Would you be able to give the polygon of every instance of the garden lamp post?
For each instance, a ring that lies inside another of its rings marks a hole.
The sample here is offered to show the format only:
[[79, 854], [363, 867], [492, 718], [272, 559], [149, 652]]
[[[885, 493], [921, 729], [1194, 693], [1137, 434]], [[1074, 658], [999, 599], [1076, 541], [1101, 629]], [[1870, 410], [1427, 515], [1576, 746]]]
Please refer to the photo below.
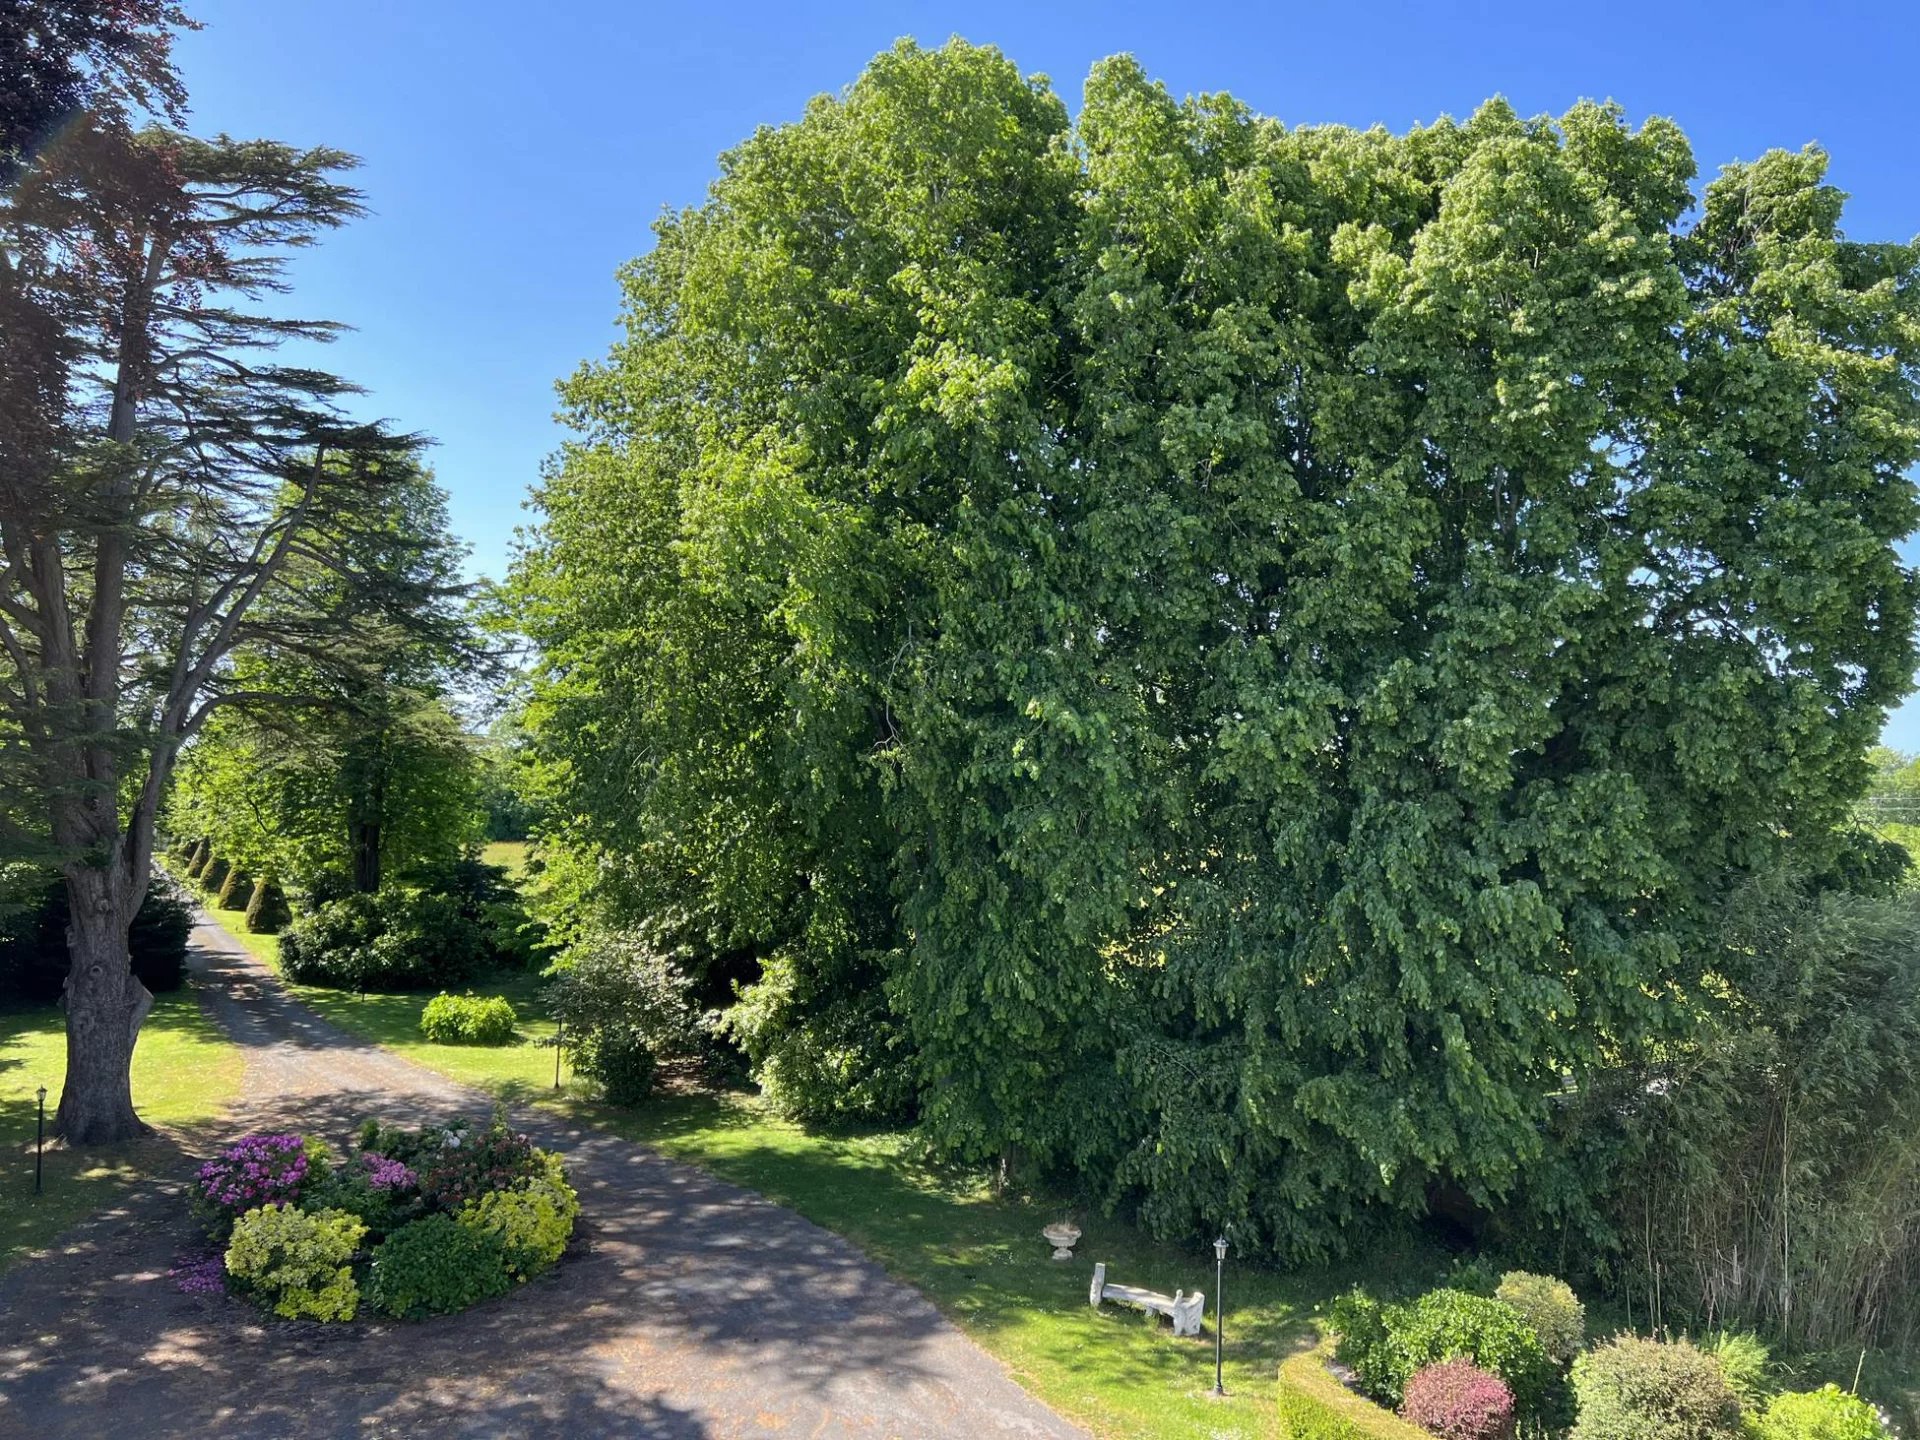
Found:
[[42, 1193], [44, 1125], [44, 1114], [47, 1092], [46, 1087], [40, 1086], [37, 1091], [38, 1107], [36, 1126], [36, 1155], [34, 1192], [36, 1196]]
[[1212, 1394], [1218, 1397], [1224, 1397], [1225, 1393], [1222, 1382], [1224, 1308], [1223, 1276], [1224, 1263], [1228, 1250], [1228, 1243], [1223, 1236], [1214, 1241], [1216, 1260], [1215, 1323], [1216, 1337], [1216, 1374]]

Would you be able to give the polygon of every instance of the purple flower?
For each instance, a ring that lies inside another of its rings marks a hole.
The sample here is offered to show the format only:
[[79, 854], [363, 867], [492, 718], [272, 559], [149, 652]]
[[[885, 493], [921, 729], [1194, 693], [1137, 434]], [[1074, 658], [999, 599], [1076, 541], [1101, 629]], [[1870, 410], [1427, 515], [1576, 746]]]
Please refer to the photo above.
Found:
[[369, 1184], [376, 1189], [396, 1191], [412, 1189], [418, 1184], [417, 1175], [402, 1162], [374, 1152], [366, 1152], [361, 1156]]
[[197, 1252], [180, 1256], [167, 1273], [181, 1293], [200, 1295], [224, 1294], [226, 1287], [226, 1272], [224, 1255], [218, 1252]]

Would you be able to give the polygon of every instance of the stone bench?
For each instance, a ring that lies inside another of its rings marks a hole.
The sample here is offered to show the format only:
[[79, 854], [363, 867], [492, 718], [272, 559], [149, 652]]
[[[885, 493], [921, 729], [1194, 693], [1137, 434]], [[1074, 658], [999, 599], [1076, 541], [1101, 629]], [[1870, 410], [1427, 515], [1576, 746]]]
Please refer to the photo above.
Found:
[[1136, 1287], [1107, 1283], [1105, 1263], [1096, 1263], [1089, 1292], [1090, 1304], [1097, 1310], [1104, 1300], [1130, 1305], [1149, 1313], [1162, 1314], [1170, 1317], [1175, 1337], [1196, 1336], [1200, 1334], [1205, 1311], [1205, 1295], [1198, 1291], [1190, 1296], [1179, 1290], [1172, 1296]]

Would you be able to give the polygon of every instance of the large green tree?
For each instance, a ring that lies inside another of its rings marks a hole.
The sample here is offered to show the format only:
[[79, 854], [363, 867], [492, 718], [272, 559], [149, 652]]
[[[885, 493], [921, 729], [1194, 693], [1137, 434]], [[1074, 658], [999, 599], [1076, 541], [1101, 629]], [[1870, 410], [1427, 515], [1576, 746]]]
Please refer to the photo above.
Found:
[[1408, 133], [1284, 127], [1218, 95], [1179, 103], [1122, 59], [1095, 68], [1078, 118], [994, 52], [959, 44], [884, 53], [848, 91], [729, 153], [707, 204], [663, 220], [654, 249], [624, 271], [626, 339], [563, 387], [578, 437], [552, 463], [517, 585], [544, 666], [529, 713], [562, 843], [595, 902], [741, 990], [733, 1021], [773, 1089], [804, 1109], [897, 1107], [904, 1060], [929, 1133], [960, 1152], [1071, 1165], [1171, 1234], [1232, 1222], [1245, 1243], [1311, 1254], [1359, 1215], [1422, 1207], [1441, 1186], [1493, 1199], [1539, 1156], [1550, 1096], [1594, 1067], [1688, 1022], [1723, 896], [1792, 840], [1810, 865], [1845, 847], [1868, 744], [1912, 675], [1916, 586], [1892, 546], [1915, 526], [1920, 251], [1847, 239], [1817, 150], [1728, 166], [1696, 195], [1692, 153], [1676, 127], [1584, 103], [1558, 119], [1522, 119], [1503, 103]]
[[[361, 197], [340, 178], [351, 156], [264, 141], [200, 140], [163, 127], [137, 131], [109, 86], [94, 108], [68, 118], [0, 197], [0, 303], [7, 363], [0, 370], [0, 814], [14, 821], [6, 839], [60, 865], [69, 896], [68, 1059], [56, 1130], [73, 1143], [110, 1144], [143, 1132], [130, 1095], [130, 1057], [151, 998], [129, 971], [127, 932], [148, 885], [155, 819], [177, 752], [220, 708], [268, 699], [238, 682], [231, 658], [240, 647], [285, 643], [308, 651], [351, 635], [369, 613], [402, 614], [408, 595], [355, 563], [344, 545], [415, 444], [342, 414], [350, 386], [329, 372], [275, 358], [283, 341], [330, 339], [337, 327], [272, 313], [286, 254], [358, 215]], [[295, 560], [327, 566], [342, 583], [318, 592], [295, 583]], [[136, 5], [117, 8], [165, 24], [172, 7]]]

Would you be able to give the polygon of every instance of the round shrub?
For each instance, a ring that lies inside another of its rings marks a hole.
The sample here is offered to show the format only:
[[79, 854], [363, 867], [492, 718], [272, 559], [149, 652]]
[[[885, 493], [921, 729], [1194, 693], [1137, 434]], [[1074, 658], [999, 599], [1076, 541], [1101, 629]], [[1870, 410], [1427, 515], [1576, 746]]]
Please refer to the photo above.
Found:
[[277, 934], [291, 921], [291, 912], [285, 892], [276, 879], [269, 875], [263, 875], [255, 883], [245, 910], [245, 925], [250, 934]]
[[1515, 1309], [1535, 1332], [1550, 1358], [1560, 1365], [1570, 1364], [1584, 1346], [1586, 1337], [1584, 1307], [1567, 1284], [1557, 1278], [1513, 1270], [1502, 1277], [1494, 1293], [1496, 1298]]
[[459, 1224], [451, 1215], [434, 1213], [397, 1229], [373, 1253], [367, 1298], [386, 1314], [405, 1319], [456, 1312], [512, 1288], [501, 1243], [491, 1232]]
[[443, 992], [428, 1002], [421, 1013], [419, 1028], [428, 1039], [439, 1043], [493, 1045], [507, 1044], [513, 1038], [517, 1018], [511, 1005], [504, 997], [494, 996], [455, 995]]
[[1501, 1301], [1441, 1288], [1408, 1303], [1382, 1306], [1360, 1293], [1345, 1298], [1334, 1307], [1333, 1325], [1341, 1334], [1339, 1357], [1356, 1370], [1363, 1390], [1384, 1404], [1397, 1408], [1413, 1375], [1429, 1365], [1463, 1358], [1498, 1375], [1511, 1389], [1520, 1415], [1536, 1415], [1547, 1400], [1556, 1379], [1555, 1369], [1533, 1328], [1511, 1307]]
[[355, 1217], [333, 1209], [307, 1213], [287, 1205], [272, 1205], [247, 1211], [236, 1220], [225, 1256], [226, 1272], [237, 1286], [257, 1296], [279, 1315], [290, 1319], [307, 1318], [325, 1321], [351, 1320], [357, 1312], [359, 1294], [350, 1263], [367, 1227]]
[[506, 1270], [516, 1281], [525, 1281], [557, 1261], [568, 1245], [578, 1213], [577, 1195], [564, 1179], [544, 1174], [522, 1181], [509, 1190], [488, 1192], [462, 1209], [456, 1219], [463, 1227], [485, 1233], [499, 1245]]
[[1465, 1360], [1452, 1360], [1422, 1368], [1408, 1380], [1399, 1413], [1402, 1417], [1444, 1440], [1512, 1440], [1516, 1432], [1515, 1399], [1509, 1387], [1497, 1376]]
[[197, 1169], [190, 1206], [212, 1240], [225, 1240], [239, 1216], [256, 1208], [293, 1204], [317, 1167], [301, 1136], [293, 1134], [256, 1134], [243, 1137]]
[[247, 904], [253, 889], [253, 879], [236, 864], [228, 872], [217, 893], [215, 904], [217, 909], [229, 911], [239, 910]]
[[1568, 1440], [1740, 1440], [1741, 1405], [1714, 1358], [1686, 1341], [1666, 1343], [1622, 1335], [1577, 1357], [1571, 1370], [1578, 1417]]
[[224, 884], [230, 869], [230, 864], [226, 859], [214, 855], [207, 862], [197, 877], [199, 885], [207, 893], [217, 895]]
[[1816, 1391], [1777, 1394], [1750, 1426], [1751, 1440], [1886, 1440], [1890, 1433], [1871, 1404], [1830, 1384]]

